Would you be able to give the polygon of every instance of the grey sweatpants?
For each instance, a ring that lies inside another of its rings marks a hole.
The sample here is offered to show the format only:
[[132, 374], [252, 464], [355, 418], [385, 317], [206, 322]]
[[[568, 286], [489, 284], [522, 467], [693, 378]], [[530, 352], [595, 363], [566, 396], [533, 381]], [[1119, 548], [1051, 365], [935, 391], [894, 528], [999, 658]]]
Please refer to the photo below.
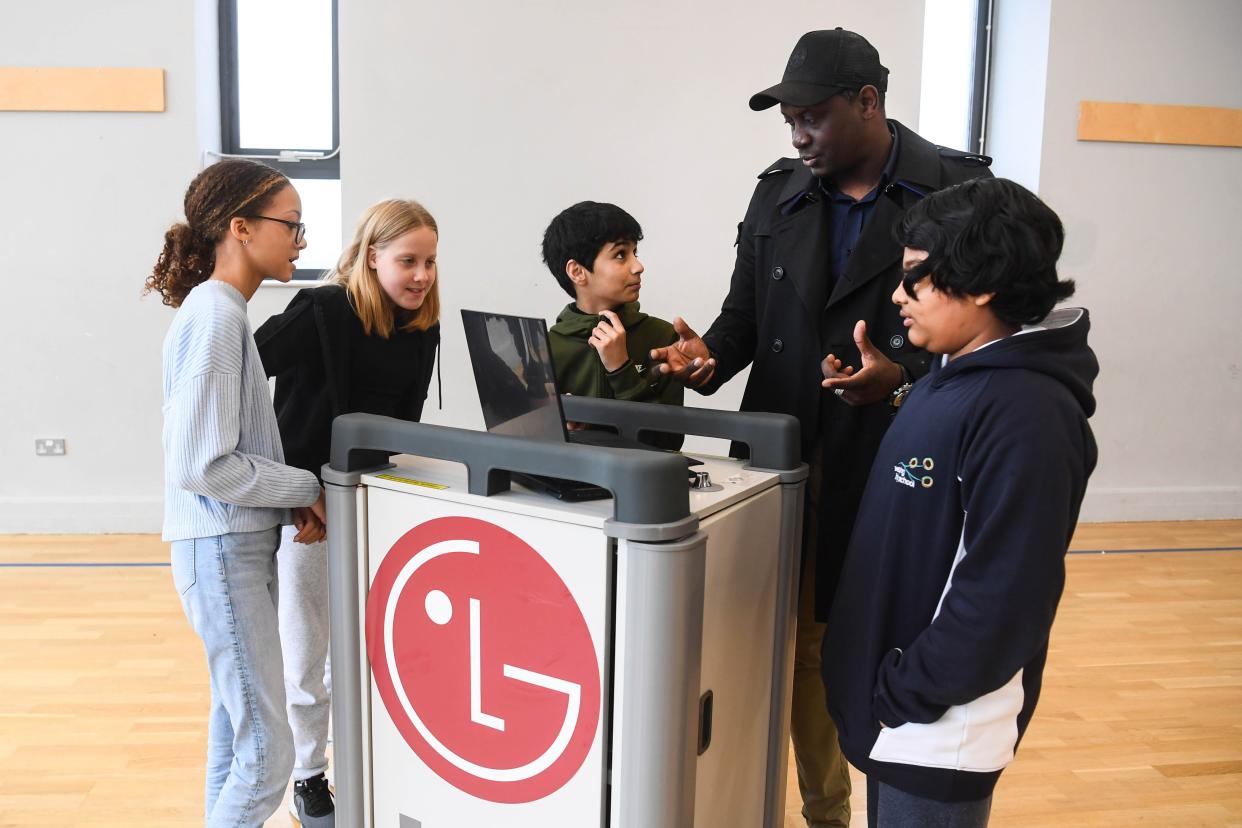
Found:
[[304, 780], [325, 772], [327, 768], [326, 749], [328, 740], [330, 701], [327, 661], [329, 646], [329, 612], [327, 554], [327, 543], [302, 544], [294, 542], [296, 527], [284, 526], [277, 558], [280, 593], [278, 612], [288, 716], [293, 735], [296, 761], [292, 776], [295, 781]]

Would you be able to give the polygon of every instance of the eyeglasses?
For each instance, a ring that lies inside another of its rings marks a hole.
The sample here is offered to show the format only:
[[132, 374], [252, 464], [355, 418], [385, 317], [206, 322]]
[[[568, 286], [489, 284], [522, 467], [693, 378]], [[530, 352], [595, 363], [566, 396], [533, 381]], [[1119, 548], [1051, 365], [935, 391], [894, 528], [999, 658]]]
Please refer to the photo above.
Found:
[[259, 215], [253, 215], [249, 216], [242, 216], [243, 218], [268, 220], [280, 223], [284, 225], [295, 232], [294, 243], [298, 244], [302, 242], [305, 236], [306, 226], [304, 223]]

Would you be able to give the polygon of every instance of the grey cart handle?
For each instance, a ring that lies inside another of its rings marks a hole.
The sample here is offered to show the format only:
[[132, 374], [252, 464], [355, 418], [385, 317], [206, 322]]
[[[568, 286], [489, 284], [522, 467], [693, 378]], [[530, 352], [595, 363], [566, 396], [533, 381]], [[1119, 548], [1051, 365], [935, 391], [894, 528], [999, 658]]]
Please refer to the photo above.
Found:
[[685, 460], [675, 454], [536, 441], [526, 438], [418, 423], [374, 415], [356, 413], [339, 416], [333, 421], [330, 469], [341, 474], [383, 467], [395, 453], [460, 462], [467, 467], [469, 493], [488, 496], [508, 490], [511, 471], [577, 480], [600, 486], [613, 494], [615, 505], [614, 521], [630, 524], [680, 524], [690, 517]]
[[797, 419], [789, 415], [755, 412], [729, 412], [700, 408], [632, 402], [577, 396], [562, 396], [562, 403], [568, 420], [617, 428], [622, 436], [636, 440], [641, 433], [656, 431], [726, 439], [745, 444], [750, 450], [749, 466], [753, 468], [782, 471], [796, 470], [801, 466], [800, 433]]

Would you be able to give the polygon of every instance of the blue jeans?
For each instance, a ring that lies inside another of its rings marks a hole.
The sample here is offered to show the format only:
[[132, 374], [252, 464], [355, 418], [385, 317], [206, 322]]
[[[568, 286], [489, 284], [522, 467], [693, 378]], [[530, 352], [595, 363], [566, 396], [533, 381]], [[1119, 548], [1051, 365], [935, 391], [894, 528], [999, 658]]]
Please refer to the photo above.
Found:
[[985, 828], [988, 823], [992, 796], [982, 800], [962, 802], [942, 802], [912, 795], [878, 781], [869, 776], [867, 780], [867, 812], [869, 828]]
[[211, 704], [208, 732], [205, 811], [207, 828], [260, 828], [281, 804], [294, 762], [292, 736], [287, 718], [277, 614], [278, 592], [276, 553], [280, 539], [280, 527], [258, 532], [232, 534], [172, 542], [172, 574], [186, 615], [205, 647], [210, 676]]

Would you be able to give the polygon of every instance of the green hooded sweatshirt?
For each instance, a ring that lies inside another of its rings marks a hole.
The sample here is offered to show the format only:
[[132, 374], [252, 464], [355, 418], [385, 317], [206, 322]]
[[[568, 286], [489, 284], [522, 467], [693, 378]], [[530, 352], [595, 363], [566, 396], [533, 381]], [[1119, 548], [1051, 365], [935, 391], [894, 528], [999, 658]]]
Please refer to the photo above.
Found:
[[[668, 346], [679, 339], [670, 322], [640, 312], [638, 302], [626, 304], [615, 310], [626, 332], [626, 342], [629, 359], [622, 367], [610, 373], [605, 368], [598, 354], [588, 343], [591, 332], [599, 322], [599, 315], [582, 313], [573, 302], [566, 306], [549, 332], [549, 339], [559, 392], [581, 396], [682, 405], [684, 387], [671, 377], [654, 373], [649, 358], [650, 349]], [[679, 448], [681, 443], [681, 435], [661, 435], [662, 440], [652, 443], [664, 448]], [[674, 436], [677, 445], [665, 445]]]

